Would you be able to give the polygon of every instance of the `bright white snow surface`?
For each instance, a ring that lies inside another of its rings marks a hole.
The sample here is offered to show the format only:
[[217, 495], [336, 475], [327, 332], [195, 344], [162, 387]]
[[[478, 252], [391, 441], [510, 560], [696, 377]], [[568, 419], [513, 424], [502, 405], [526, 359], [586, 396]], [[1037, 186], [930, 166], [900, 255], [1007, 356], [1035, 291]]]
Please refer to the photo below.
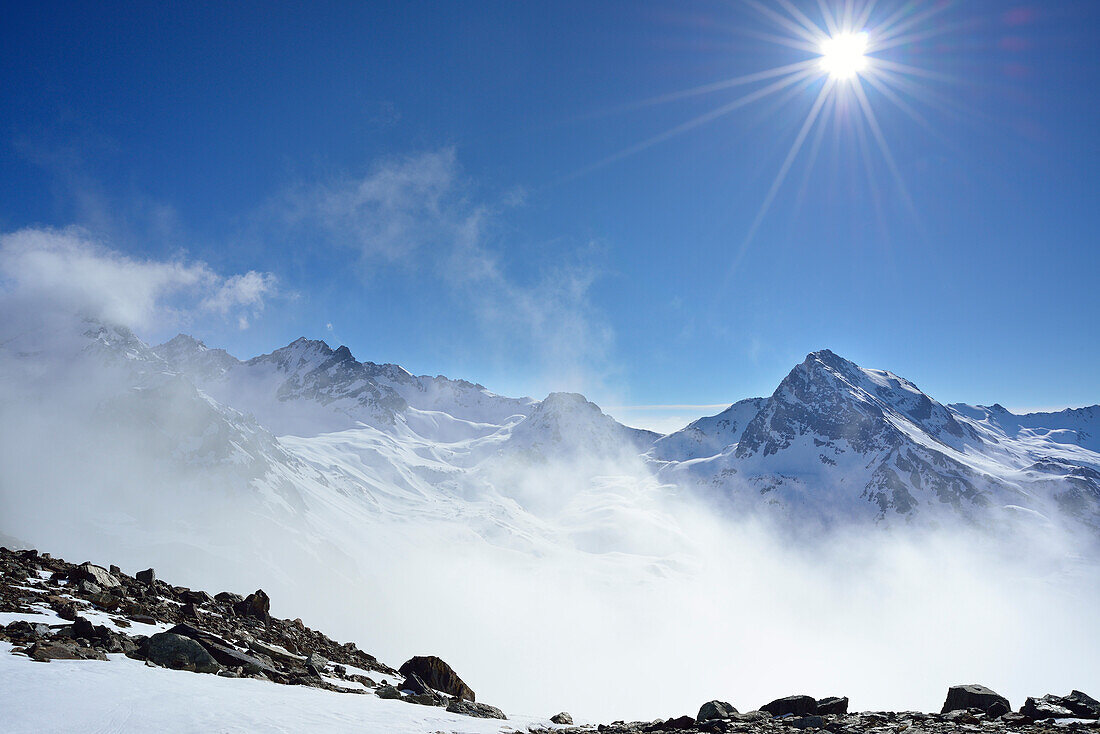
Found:
[[159, 732], [166, 734], [205, 732], [253, 734], [257, 732], [384, 734], [419, 734], [437, 732], [480, 734], [526, 731], [529, 723], [554, 728], [548, 721], [519, 717], [509, 721], [479, 719], [448, 713], [444, 709], [381, 699], [371, 694], [343, 694], [301, 686], [283, 686], [251, 679], [232, 679], [152, 667], [120, 655], [109, 655], [109, 661], [53, 661], [41, 664], [11, 653], [12, 644], [0, 641], [0, 728], [7, 734]]

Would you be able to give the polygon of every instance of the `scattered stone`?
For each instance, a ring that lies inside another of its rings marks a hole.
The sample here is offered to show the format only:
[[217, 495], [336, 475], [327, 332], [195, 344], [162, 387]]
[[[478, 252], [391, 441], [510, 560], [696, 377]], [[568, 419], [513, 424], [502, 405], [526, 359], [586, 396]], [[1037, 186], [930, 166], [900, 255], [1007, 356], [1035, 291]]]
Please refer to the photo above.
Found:
[[1074, 712], [1061, 705], [1063, 698], [1049, 694], [1040, 698], [1028, 697], [1019, 712], [1033, 720], [1070, 718], [1074, 717]]
[[788, 714], [800, 716], [812, 715], [817, 713], [817, 701], [813, 697], [805, 695], [793, 695], [771, 701], [759, 708], [775, 717]]
[[407, 677], [414, 675], [419, 676], [429, 687], [456, 697], [472, 701], [476, 700], [474, 691], [463, 681], [447, 663], [435, 656], [416, 656], [406, 661], [397, 671]]
[[560, 725], [571, 725], [574, 723], [571, 715], [567, 712], [562, 711], [549, 718], [551, 722]]
[[84, 563], [74, 569], [69, 575], [69, 579], [74, 582], [87, 581], [97, 585], [103, 588], [114, 588], [120, 586], [121, 582], [114, 576], [105, 569], [90, 563]]
[[702, 705], [696, 718], [697, 722], [702, 722], [719, 719], [728, 719], [734, 714], [738, 713], [737, 709], [727, 702], [716, 700], [712, 700]]
[[27, 648], [25, 653], [32, 659], [39, 662], [48, 662], [52, 660], [107, 660], [106, 655], [100, 651], [80, 644], [75, 641], [65, 641], [57, 640], [37, 642]]
[[982, 685], [975, 684], [959, 685], [950, 687], [944, 704], [940, 712], [944, 714], [957, 710], [974, 708], [985, 711], [996, 702], [1000, 701], [1011, 710], [1011, 706], [1007, 699], [994, 691]]
[[507, 720], [507, 717], [500, 709], [490, 705], [457, 698], [459, 699], [452, 699], [448, 705], [446, 710], [450, 712], [478, 718]]
[[204, 591], [199, 591], [185, 590], [180, 596], [180, 600], [186, 604], [192, 604], [198, 606], [206, 604], [213, 604], [214, 598]]
[[385, 699], [399, 699], [402, 697], [400, 691], [392, 685], [384, 685], [377, 689], [376, 694], [378, 698]]
[[306, 659], [305, 664], [307, 669], [319, 676], [332, 664], [327, 659], [315, 652], [312, 652]]
[[849, 699], [846, 697], [828, 697], [820, 699], [816, 702], [817, 714], [822, 715], [845, 715], [848, 711]]
[[824, 728], [824, 720], [822, 716], [818, 715], [801, 717], [792, 717], [784, 719], [783, 722], [789, 726], [799, 729], [814, 728]]

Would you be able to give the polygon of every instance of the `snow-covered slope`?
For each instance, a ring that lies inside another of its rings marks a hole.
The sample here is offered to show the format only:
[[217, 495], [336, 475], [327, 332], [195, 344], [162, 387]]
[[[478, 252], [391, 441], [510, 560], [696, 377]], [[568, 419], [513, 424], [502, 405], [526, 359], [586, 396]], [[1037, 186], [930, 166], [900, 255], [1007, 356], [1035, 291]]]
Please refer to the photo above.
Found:
[[[1100, 455], [1095, 450], [1096, 408], [1014, 417], [1004, 410], [941, 405], [912, 383], [888, 371], [865, 369], [826, 350], [810, 354], [803, 363], [794, 368], [745, 425], [739, 439], [709, 457], [713, 444], [699, 452], [691, 427], [658, 442], [655, 455], [669, 463], [662, 467], [662, 476], [704, 488], [743, 507], [769, 506], [791, 516], [833, 522], [862, 518], [916, 520], [922, 516], [933, 520], [954, 516], [985, 522], [998, 512], [1016, 513], [1022, 508], [1056, 520], [1066, 516], [1100, 527], [1100, 483], [1094, 473], [1100, 466]], [[726, 411], [751, 412], [757, 405], [745, 400]]]

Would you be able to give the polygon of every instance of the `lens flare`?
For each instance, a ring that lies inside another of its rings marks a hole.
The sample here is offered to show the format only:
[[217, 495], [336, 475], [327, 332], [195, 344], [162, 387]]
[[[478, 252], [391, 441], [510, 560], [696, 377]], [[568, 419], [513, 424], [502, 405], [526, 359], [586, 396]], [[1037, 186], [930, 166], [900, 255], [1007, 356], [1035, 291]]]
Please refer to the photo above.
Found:
[[838, 80], [850, 80], [868, 67], [868, 59], [866, 54], [868, 46], [868, 34], [864, 32], [845, 32], [823, 39], [820, 45], [821, 58], [820, 63], [821, 69], [833, 79]]

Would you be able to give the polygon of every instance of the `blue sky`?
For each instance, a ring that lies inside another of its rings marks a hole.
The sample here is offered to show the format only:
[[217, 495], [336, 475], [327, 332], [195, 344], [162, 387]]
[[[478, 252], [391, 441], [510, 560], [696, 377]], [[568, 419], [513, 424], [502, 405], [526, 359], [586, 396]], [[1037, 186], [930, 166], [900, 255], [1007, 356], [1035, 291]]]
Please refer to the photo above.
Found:
[[[768, 14], [786, 12], [778, 0], [751, 2], [319, 3], [297, 8], [272, 4], [25, 4], [8, 9], [0, 42], [0, 232], [67, 228], [106, 259], [206, 267], [224, 290], [252, 271], [254, 293], [197, 298], [188, 310], [178, 290], [162, 299], [171, 317], [143, 321], [138, 333], [153, 341], [187, 330], [244, 358], [304, 336], [348, 344], [359, 359], [397, 362], [416, 372], [469, 378], [508, 395], [580, 390], [628, 422], [667, 427], [713, 409], [623, 407], [720, 404], [769, 392], [808, 351], [827, 347], [862, 364], [898, 371], [938, 399], [1036, 408], [1097, 403], [1100, 146], [1100, 5], [1091, 1], [878, 2], [864, 27], [908, 23], [897, 45], [871, 55], [894, 67], [904, 109], [868, 82], [864, 86], [889, 158], [850, 91], [835, 91], [754, 229], [770, 190], [826, 79], [816, 76], [669, 136], [665, 134], [769, 85], [771, 79], [688, 96], [675, 93], [814, 58], [788, 43], [798, 35]], [[816, 1], [793, 3], [823, 25]]]

